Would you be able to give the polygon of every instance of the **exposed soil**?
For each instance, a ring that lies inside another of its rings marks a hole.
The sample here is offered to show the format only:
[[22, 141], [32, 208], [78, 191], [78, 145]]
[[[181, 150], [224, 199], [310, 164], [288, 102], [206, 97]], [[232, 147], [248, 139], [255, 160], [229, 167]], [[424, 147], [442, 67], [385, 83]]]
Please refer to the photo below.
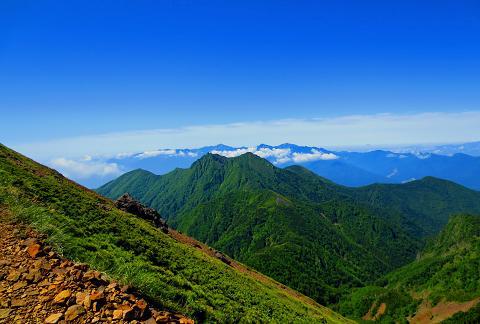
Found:
[[[415, 316], [406, 319], [410, 322], [408, 323], [420, 324], [440, 323], [461, 311], [466, 312], [480, 302], [480, 297], [473, 300], [461, 303], [462, 302], [441, 302], [432, 307], [431, 303], [427, 300], [428, 292], [423, 292], [425, 293], [413, 295], [416, 297], [424, 299], [418, 308]], [[374, 316], [372, 313], [376, 306], [374, 302], [368, 312], [361, 318], [364, 320], [375, 321], [381, 318], [385, 313], [387, 309], [387, 304], [385, 303], [380, 304]]]
[[376, 307], [376, 303], [373, 303], [371, 307], [367, 313], [361, 318], [364, 320], [375, 321], [379, 319], [380, 317], [384, 315], [387, 308], [387, 304], [385, 303], [381, 303], [376, 312], [375, 315], [372, 316], [372, 312], [375, 307]]
[[461, 303], [457, 302], [441, 302], [436, 305], [432, 307], [429, 301], [425, 301], [420, 305], [418, 310], [414, 317], [410, 319], [410, 323], [420, 324], [433, 323], [439, 323], [448, 318], [461, 311], [466, 312], [480, 302], [480, 298], [476, 298], [476, 299], [469, 301]]

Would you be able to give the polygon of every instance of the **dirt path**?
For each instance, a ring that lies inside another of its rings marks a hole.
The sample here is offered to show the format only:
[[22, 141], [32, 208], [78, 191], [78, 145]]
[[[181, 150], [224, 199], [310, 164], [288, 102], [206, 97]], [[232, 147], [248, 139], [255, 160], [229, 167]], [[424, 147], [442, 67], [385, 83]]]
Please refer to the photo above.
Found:
[[0, 323], [94, 323], [99, 322], [130, 323], [194, 323], [182, 315], [164, 311], [160, 311], [150, 306], [138, 294], [134, 294], [128, 286], [121, 287], [116, 283], [108, 280], [104, 275], [97, 271], [89, 270], [87, 266], [80, 264], [76, 264], [59, 256], [49, 247], [44, 245], [41, 237], [31, 230], [20, 225], [9, 223], [6, 210], [0, 210]]
[[466, 312], [480, 302], [480, 297], [475, 299], [467, 302], [462, 303], [456, 302], [441, 302], [436, 305], [432, 307], [428, 301], [424, 301], [419, 307], [418, 311], [414, 317], [410, 319], [410, 323], [419, 324], [436, 323], [440, 323], [444, 320], [448, 318], [461, 311]]

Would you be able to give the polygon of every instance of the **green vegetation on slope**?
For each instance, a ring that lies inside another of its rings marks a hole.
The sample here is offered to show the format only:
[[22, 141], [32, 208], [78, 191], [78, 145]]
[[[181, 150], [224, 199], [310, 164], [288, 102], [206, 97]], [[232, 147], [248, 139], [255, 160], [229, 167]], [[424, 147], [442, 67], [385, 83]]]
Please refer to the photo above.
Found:
[[[480, 213], [480, 193], [469, 189], [452, 182], [431, 177], [427, 177], [420, 180], [407, 183], [401, 185], [385, 184], [377, 184], [350, 190], [359, 200], [404, 216], [404, 221], [408, 221], [411, 224], [401, 224], [405, 228], [410, 228], [410, 231], [416, 235], [423, 237], [434, 235], [440, 231], [446, 224], [451, 215], [461, 213]], [[410, 226], [414, 223], [414, 227]]]
[[4, 214], [9, 212], [16, 218], [29, 224], [41, 232], [48, 234], [50, 243], [68, 258], [87, 263], [119, 280], [132, 284], [151, 300], [164, 307], [180, 311], [198, 320], [224, 322], [320, 322], [324, 320], [335, 323], [347, 321], [328, 309], [312, 303], [306, 303], [286, 293], [273, 284], [265, 283], [239, 272], [191, 247], [180, 243], [143, 220], [115, 208], [112, 202], [66, 179], [55, 171], [42, 166], [5, 147], [0, 144], [0, 207]]
[[[358, 319], [367, 313], [372, 305], [379, 305], [385, 302], [387, 306], [385, 314], [381, 317], [381, 321], [388, 322], [393, 320], [406, 321], [406, 317], [414, 315], [421, 301], [425, 297], [433, 306], [442, 301], [466, 302], [480, 297], [480, 216], [458, 215], [453, 217], [439, 235], [428, 243], [419, 259], [397, 270], [390, 273], [378, 282], [381, 286], [356, 289], [351, 295], [347, 296], [339, 303], [338, 310], [343, 313]], [[457, 318], [474, 318], [479, 311], [474, 309], [470, 312], [457, 314]]]
[[97, 192], [115, 199], [126, 191], [144, 203], [156, 209], [178, 229], [225, 252], [235, 258], [323, 303], [335, 303], [343, 290], [353, 286], [360, 286], [413, 259], [421, 243], [399, 227], [398, 223], [390, 222], [386, 212], [357, 201], [348, 188], [338, 186], [300, 167], [280, 169], [252, 154], [246, 154], [236, 158], [229, 159], [216, 155], [209, 154], [194, 163], [190, 169], [178, 169], [164, 176], [157, 176], [142, 170], [133, 171], [102, 187]]

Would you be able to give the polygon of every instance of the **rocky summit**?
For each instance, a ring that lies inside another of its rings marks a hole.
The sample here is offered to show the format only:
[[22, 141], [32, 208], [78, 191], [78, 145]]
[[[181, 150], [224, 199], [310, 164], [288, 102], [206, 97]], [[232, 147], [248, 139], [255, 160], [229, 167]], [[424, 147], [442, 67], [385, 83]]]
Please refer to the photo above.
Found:
[[110, 280], [103, 273], [90, 269], [86, 265], [75, 263], [60, 256], [49, 246], [44, 243], [44, 238], [31, 229], [18, 224], [0, 222], [0, 323], [95, 323], [99, 322], [132, 323], [195, 323], [181, 314], [159, 310], [152, 306], [129, 287]]

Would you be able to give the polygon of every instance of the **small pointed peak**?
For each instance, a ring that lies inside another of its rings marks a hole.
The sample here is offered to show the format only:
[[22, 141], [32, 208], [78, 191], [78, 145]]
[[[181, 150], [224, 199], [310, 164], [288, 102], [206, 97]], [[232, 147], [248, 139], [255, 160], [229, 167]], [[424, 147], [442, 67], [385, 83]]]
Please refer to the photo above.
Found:
[[270, 149], [275, 147], [272, 146], [267, 144], [263, 144], [263, 143], [259, 145], [255, 148], [260, 149], [264, 148], [268, 148]]
[[227, 158], [218, 154], [210, 153], [206, 153], [206, 154], [192, 164], [192, 168], [199, 166], [215, 163], [223, 164], [226, 162]]
[[257, 155], [251, 152], [246, 152], [246, 153], [230, 159], [230, 160], [234, 162], [247, 163], [252, 163], [258, 165], [263, 165], [271, 167], [273, 167], [273, 164], [268, 161], [268, 160]]
[[291, 143], [285, 143], [281, 144], [275, 147], [280, 148], [288, 148], [297, 147], [299, 146]]
[[199, 159], [200, 160], [205, 159], [203, 160], [208, 160], [223, 161], [227, 159], [227, 158], [222, 155], [214, 153], [209, 152]]
[[255, 154], [251, 152], [246, 152], [236, 157], [232, 158], [232, 160], [245, 159], [262, 159], [262, 158]]
[[218, 144], [216, 145], [203, 147], [202, 150], [213, 151], [229, 151], [234, 150], [237, 148], [233, 147], [223, 144]]

